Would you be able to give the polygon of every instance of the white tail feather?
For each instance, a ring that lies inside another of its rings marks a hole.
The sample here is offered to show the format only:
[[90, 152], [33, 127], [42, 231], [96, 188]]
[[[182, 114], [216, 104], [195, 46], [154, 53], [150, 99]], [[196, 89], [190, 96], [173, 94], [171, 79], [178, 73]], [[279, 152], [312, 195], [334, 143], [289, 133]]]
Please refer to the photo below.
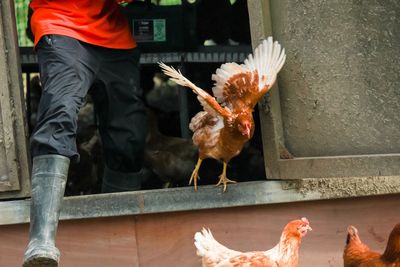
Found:
[[210, 230], [204, 228], [199, 232], [195, 233], [194, 238], [195, 242], [194, 243], [197, 249], [197, 255], [202, 257], [206, 257], [214, 261], [219, 261], [230, 257], [239, 254], [240, 252], [229, 249], [218, 242], [214, 238]]
[[197, 255], [200, 256], [205, 256], [209, 250], [214, 246], [212, 245], [214, 241], [216, 242], [212, 235], [211, 231], [204, 228], [203, 228], [201, 232], [196, 232], [194, 237], [195, 241], [194, 243], [197, 249]]

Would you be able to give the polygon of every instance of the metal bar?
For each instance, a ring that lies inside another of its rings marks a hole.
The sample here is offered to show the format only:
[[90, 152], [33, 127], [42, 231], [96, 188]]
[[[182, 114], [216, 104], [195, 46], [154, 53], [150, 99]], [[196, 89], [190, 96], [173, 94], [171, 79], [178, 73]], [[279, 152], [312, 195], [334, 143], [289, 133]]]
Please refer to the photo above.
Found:
[[[182, 138], [186, 138], [186, 139], [190, 138], [189, 123], [188, 99], [188, 90], [185, 88], [180, 88], [179, 93], [179, 106], [180, 126], [181, 134]], [[185, 59], [183, 55], [181, 58], [181, 64], [180, 68], [182, 73], [185, 74]]]
[[[373, 196], [391, 194], [400, 194], [400, 176], [387, 176], [385, 177], [355, 177], [351, 179], [344, 178], [312, 179], [303, 179], [299, 180], [243, 182], [238, 184], [229, 185], [228, 190], [224, 193], [220, 187], [211, 186], [200, 186], [197, 192], [191, 187], [187, 187], [142, 191], [68, 197], [64, 199], [61, 215], [61, 220], [92, 218], [135, 215], [209, 209], [273, 204], [328, 199], [335, 199], [351, 197]], [[0, 225], [28, 223], [30, 200], [0, 201]]]

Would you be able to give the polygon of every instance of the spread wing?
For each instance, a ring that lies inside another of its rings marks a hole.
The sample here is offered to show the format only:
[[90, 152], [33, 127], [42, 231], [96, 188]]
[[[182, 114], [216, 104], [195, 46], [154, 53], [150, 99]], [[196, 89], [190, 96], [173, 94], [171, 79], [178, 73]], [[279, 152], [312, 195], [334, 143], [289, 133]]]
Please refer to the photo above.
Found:
[[183, 76], [181, 72], [172, 67], [168, 66], [163, 63], [159, 63], [159, 65], [163, 71], [166, 75], [171, 77], [171, 80], [182, 86], [190, 87], [197, 95], [197, 97], [202, 106], [203, 106], [204, 110], [215, 116], [221, 116], [226, 118], [230, 116], [231, 114], [230, 110], [221, 106], [215, 98], [202, 89], [198, 87], [191, 82], [185, 77]]
[[240, 110], [247, 107], [252, 109], [262, 96], [271, 88], [275, 81], [278, 73], [284, 64], [286, 57], [285, 52], [277, 41], [273, 42], [271, 36], [268, 39], [263, 41], [254, 51], [254, 57], [251, 53], [243, 64], [229, 63], [225, 63], [211, 76], [214, 81], [213, 93], [217, 100], [222, 106], [226, 106], [233, 111]]

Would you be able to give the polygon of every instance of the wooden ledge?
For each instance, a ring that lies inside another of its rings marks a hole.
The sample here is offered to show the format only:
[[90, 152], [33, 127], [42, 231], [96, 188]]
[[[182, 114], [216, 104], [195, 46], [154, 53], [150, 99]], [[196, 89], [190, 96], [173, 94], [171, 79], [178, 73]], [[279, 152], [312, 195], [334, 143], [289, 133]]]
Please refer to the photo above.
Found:
[[[196, 192], [190, 187], [151, 190], [108, 194], [103, 194], [67, 197], [64, 199], [60, 220], [91, 218], [132, 215], [195, 210], [259, 205], [339, 198], [369, 196], [400, 193], [400, 176], [381, 176], [379, 177], [314, 178], [295, 180], [289, 180], [245, 182], [229, 185], [226, 193], [222, 192], [221, 187], [209, 186], [200, 186]], [[29, 211], [30, 199], [0, 202], [0, 225], [25, 223], [29, 222]]]

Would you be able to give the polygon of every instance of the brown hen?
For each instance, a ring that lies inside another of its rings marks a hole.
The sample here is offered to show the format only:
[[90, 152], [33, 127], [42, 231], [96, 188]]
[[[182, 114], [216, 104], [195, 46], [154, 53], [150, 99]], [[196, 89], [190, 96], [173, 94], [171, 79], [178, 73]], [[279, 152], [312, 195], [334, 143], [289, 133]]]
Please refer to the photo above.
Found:
[[216, 241], [209, 230], [203, 229], [202, 232], [197, 232], [194, 237], [197, 250], [197, 255], [202, 257], [202, 267], [238, 267], [242, 266], [251, 267], [298, 267], [298, 253], [302, 238], [307, 234], [307, 232], [312, 230], [306, 217], [299, 220], [294, 220], [288, 223], [283, 230], [278, 244], [270, 250], [264, 251], [242, 252], [229, 249]]
[[361, 241], [356, 227], [350, 225], [348, 228], [347, 238], [343, 256], [344, 262], [344, 267], [400, 267], [400, 224], [399, 222], [390, 233], [386, 248], [383, 254], [373, 251], [371, 251], [369, 247]]
[[196, 161], [197, 154], [197, 150], [190, 139], [187, 139], [164, 135], [159, 131], [157, 118], [154, 112], [149, 109], [147, 111], [149, 130], [146, 139], [146, 145], [144, 155], [144, 164], [165, 183], [163, 187], [171, 187], [176, 184], [178, 184], [189, 176]]
[[195, 115], [188, 126], [194, 132], [192, 140], [199, 150], [198, 160], [190, 178], [189, 185], [193, 180], [196, 191], [199, 169], [204, 158], [212, 158], [223, 162], [223, 170], [217, 185], [223, 184], [224, 192], [229, 182], [235, 182], [227, 178], [226, 171], [228, 162], [242, 150], [244, 144], [250, 140], [254, 132], [254, 122], [252, 113], [255, 106], [262, 96], [266, 94], [275, 82], [277, 74], [283, 66], [286, 56], [284, 51], [278, 43], [273, 41], [271, 36], [256, 48], [253, 55], [249, 55], [244, 64], [228, 63], [223, 64], [212, 77], [215, 83], [212, 89], [214, 97], [195, 85], [182, 75], [179, 71], [160, 62], [160, 66], [165, 74], [171, 77], [177, 84], [191, 88], [196, 94], [204, 110]]

